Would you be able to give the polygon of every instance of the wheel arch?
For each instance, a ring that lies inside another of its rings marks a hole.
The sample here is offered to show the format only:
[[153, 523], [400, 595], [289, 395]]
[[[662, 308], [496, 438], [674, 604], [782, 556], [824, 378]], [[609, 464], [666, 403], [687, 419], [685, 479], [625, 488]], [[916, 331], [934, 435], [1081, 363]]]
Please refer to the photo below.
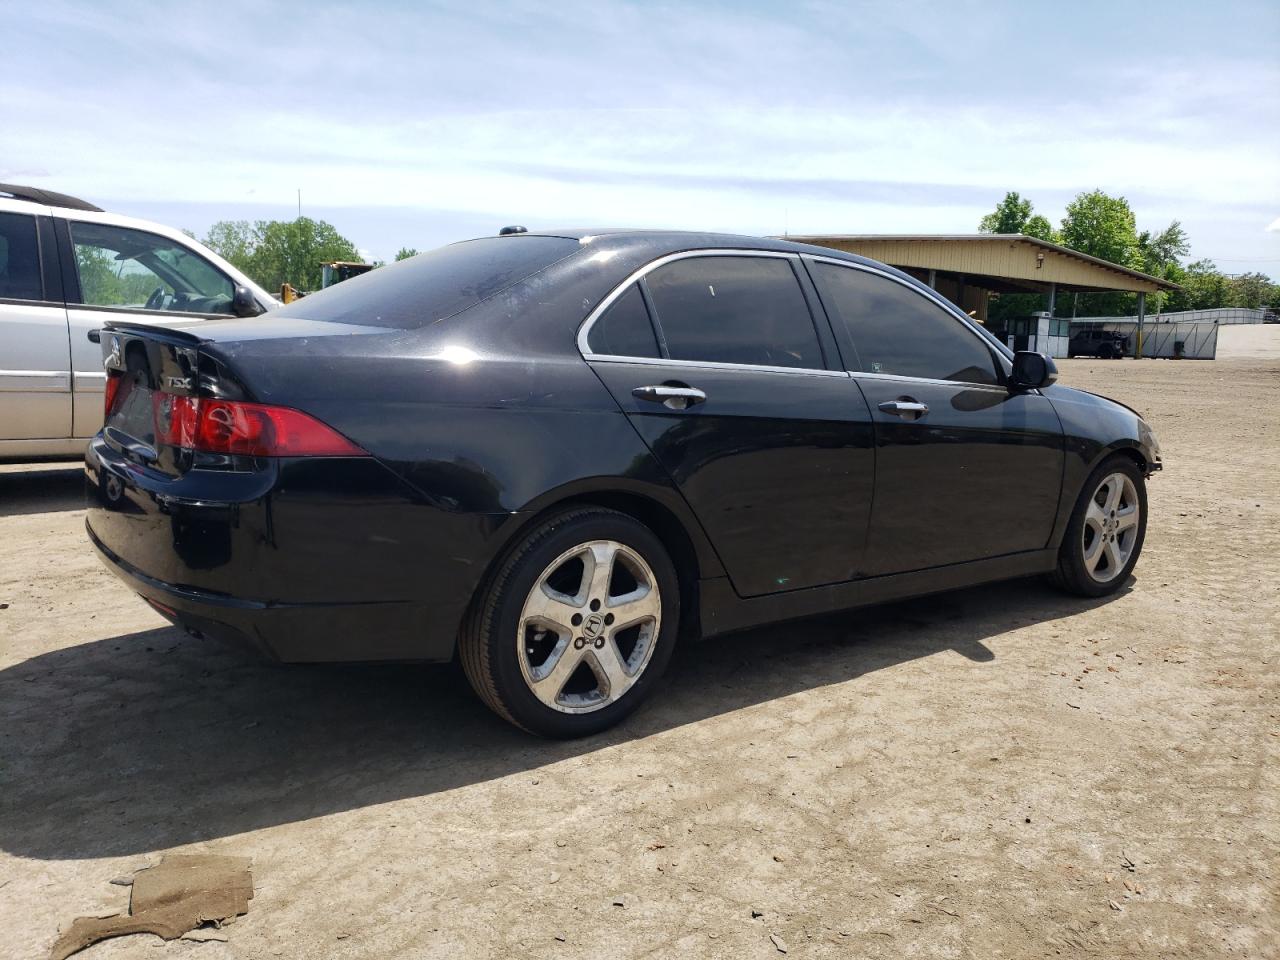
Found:
[[709, 541], [689, 508], [674, 490], [655, 492], [648, 485], [619, 483], [610, 484], [576, 483], [546, 493], [512, 516], [498, 531], [498, 543], [474, 589], [469, 605], [479, 603], [495, 571], [511, 551], [530, 530], [551, 516], [577, 508], [594, 506], [623, 513], [644, 524], [658, 536], [675, 566], [681, 594], [681, 628], [684, 633], [699, 630], [699, 580], [724, 576], [724, 570]]

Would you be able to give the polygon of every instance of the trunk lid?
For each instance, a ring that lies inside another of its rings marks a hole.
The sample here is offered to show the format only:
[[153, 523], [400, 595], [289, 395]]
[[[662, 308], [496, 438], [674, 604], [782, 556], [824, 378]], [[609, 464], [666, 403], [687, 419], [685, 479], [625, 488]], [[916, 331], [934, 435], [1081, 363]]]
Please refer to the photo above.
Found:
[[183, 330], [114, 322], [100, 333], [107, 379], [103, 435], [106, 442], [138, 465], [176, 477], [191, 467], [192, 452], [175, 443], [174, 417], [182, 402], [177, 398], [193, 398], [200, 392], [200, 338]]

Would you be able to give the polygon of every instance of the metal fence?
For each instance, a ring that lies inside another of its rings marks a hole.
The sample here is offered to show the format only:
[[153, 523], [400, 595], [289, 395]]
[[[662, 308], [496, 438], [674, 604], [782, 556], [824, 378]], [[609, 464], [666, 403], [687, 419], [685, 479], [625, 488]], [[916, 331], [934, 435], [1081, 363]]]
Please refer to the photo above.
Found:
[[[1161, 358], [1214, 359], [1216, 354], [1219, 324], [1215, 322], [1169, 322], [1164, 319], [1151, 318], [1144, 322], [1141, 333], [1141, 357]], [[1121, 333], [1127, 338], [1127, 352], [1131, 357], [1138, 350], [1139, 326], [1135, 318], [1107, 319], [1099, 318], [1086, 321], [1071, 321], [1071, 335], [1073, 339], [1080, 333], [1093, 329], [1099, 329]]]
[[[1147, 323], [1205, 322], [1223, 324], [1258, 324], [1266, 322], [1270, 319], [1274, 322], [1275, 311], [1268, 308], [1245, 308], [1234, 307], [1149, 314], [1146, 318]], [[1129, 316], [1079, 318], [1095, 323], [1118, 322], [1136, 322], [1136, 317]], [[1073, 323], [1079, 321], [1073, 318]]]

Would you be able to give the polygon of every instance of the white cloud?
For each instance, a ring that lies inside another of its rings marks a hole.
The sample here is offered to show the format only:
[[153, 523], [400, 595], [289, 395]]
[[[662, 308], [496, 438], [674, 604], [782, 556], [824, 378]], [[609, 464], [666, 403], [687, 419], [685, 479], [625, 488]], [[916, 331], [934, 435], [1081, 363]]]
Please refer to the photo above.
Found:
[[[749, 231], [969, 231], [1006, 189], [1018, 189], [1053, 219], [1069, 195], [1096, 187], [1129, 196], [1145, 226], [1182, 218], [1199, 249], [1263, 256], [1255, 224], [1280, 206], [1280, 100], [1248, 92], [1280, 88], [1275, 24], [1244, 8], [1225, 19], [1172, 10], [1155, 25], [1133, 13], [1162, 49], [1162, 64], [1190, 63], [1191, 67], [1132, 68], [1128, 46], [1086, 21], [1014, 2], [980, 13], [961, 3], [908, 14], [871, 4], [815, 3], [793, 7], [660, 7], [611, 1], [364, 9], [360, 17], [302, 16], [268, 3], [233, 0], [157, 20], [145, 5], [97, 5], [50, 0], [23, 12], [25, 43], [0, 62], [0, 160], [7, 169], [44, 172], [34, 183], [116, 203], [181, 202], [220, 205], [228, 218], [254, 203], [292, 204], [299, 187], [306, 207], [476, 211], [496, 221], [698, 226]], [[246, 36], [289, 39], [236, 53], [215, 41], [229, 20]], [[1046, 67], [1010, 67], [1004, 53], [1031, 34]], [[396, 249], [399, 238], [360, 236], [376, 250]]]
[[1266, 232], [1280, 232], [1280, 217], [1277, 217], [1271, 224], [1266, 227]]

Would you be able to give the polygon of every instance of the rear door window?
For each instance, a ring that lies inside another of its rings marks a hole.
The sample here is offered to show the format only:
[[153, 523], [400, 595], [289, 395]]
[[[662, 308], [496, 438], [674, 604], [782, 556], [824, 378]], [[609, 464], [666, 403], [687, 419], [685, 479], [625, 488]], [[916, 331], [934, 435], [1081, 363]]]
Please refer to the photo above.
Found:
[[845, 326], [856, 355], [850, 361], [851, 368], [862, 372], [991, 385], [999, 382], [991, 351], [978, 335], [922, 294], [890, 278], [862, 270], [819, 261], [812, 263], [814, 280], [825, 307], [833, 322]]
[[35, 216], [5, 212], [0, 214], [0, 299], [9, 299], [39, 301], [43, 299], [43, 288]]
[[683, 258], [656, 268], [644, 277], [671, 359], [777, 367], [823, 369], [824, 361], [813, 320], [789, 258], [726, 255]]
[[651, 319], [638, 285], [633, 282], [600, 316], [591, 327], [589, 334], [589, 345], [592, 352], [599, 355], [657, 358], [660, 354]]

